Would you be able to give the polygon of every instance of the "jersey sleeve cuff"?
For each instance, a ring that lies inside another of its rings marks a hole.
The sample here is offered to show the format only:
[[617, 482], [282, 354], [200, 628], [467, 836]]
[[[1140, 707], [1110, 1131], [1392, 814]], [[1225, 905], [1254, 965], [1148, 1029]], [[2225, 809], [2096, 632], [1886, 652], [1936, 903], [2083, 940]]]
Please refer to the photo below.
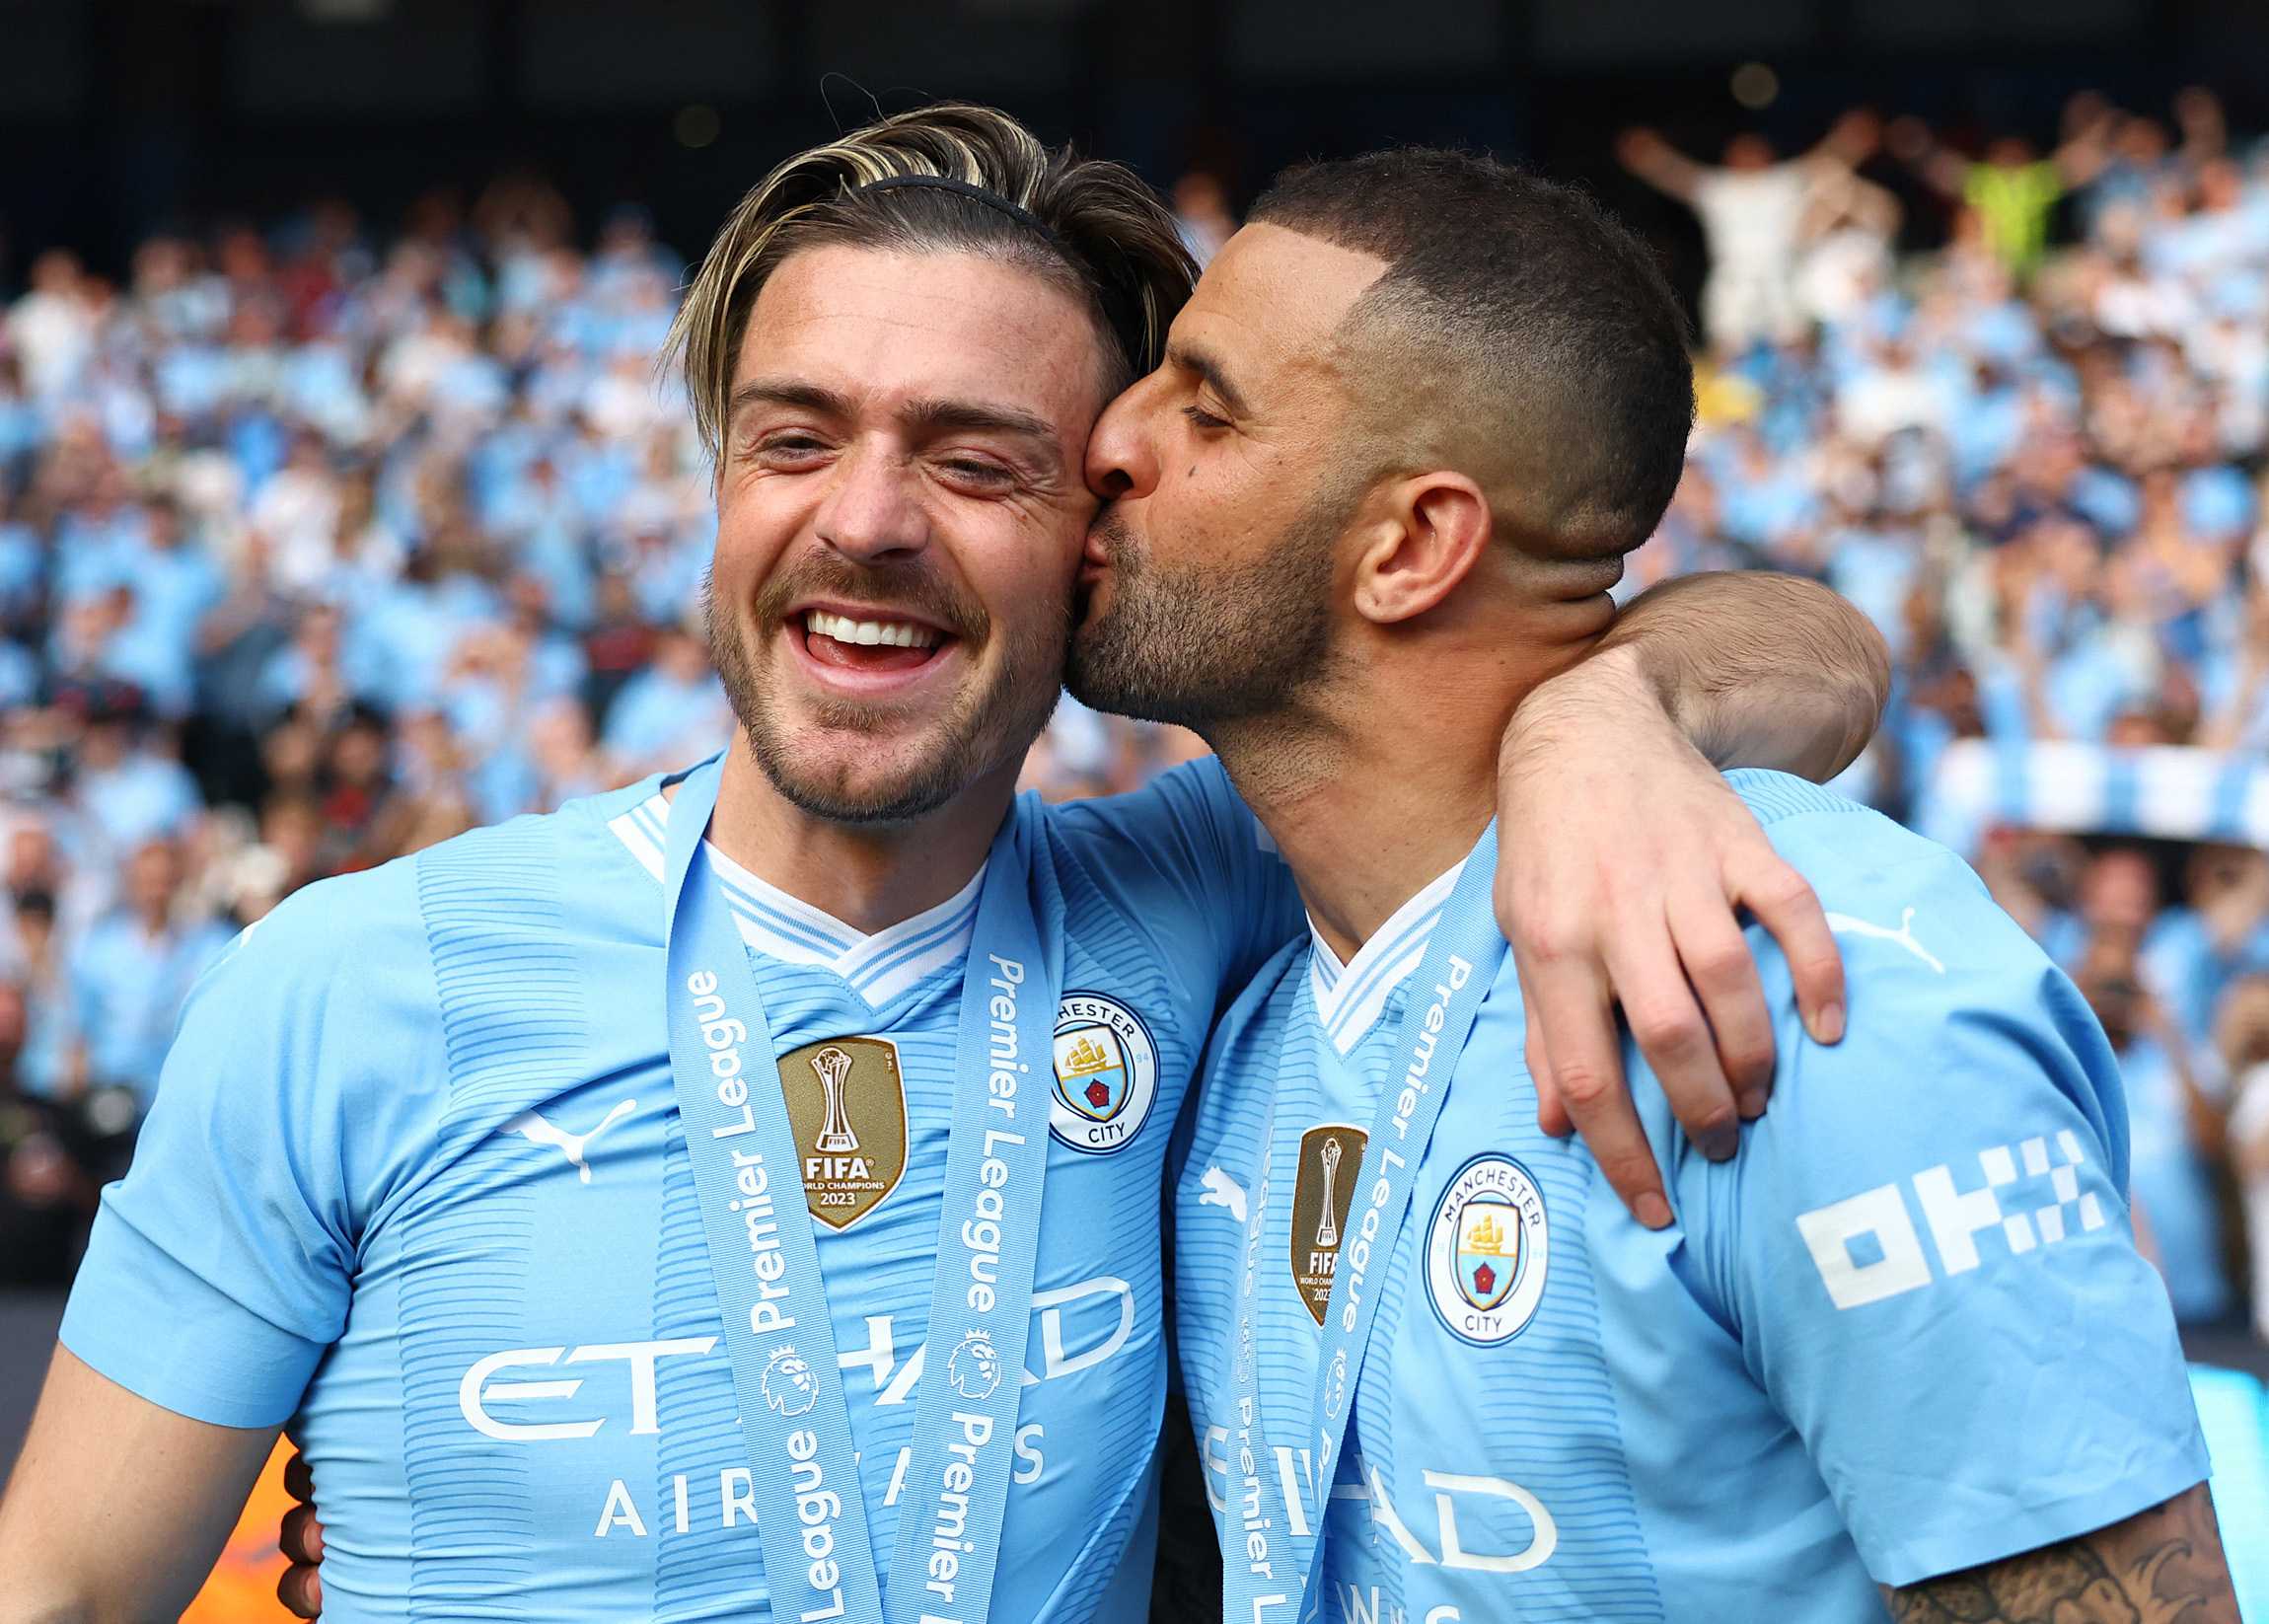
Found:
[[2202, 1438], [2194, 1427], [2179, 1446], [2142, 1454], [2114, 1480], [2071, 1496], [2032, 1506], [2010, 1505], [1999, 1515], [1966, 1517], [1959, 1525], [1925, 1531], [1890, 1548], [1864, 1552], [1871, 1577], [1884, 1586], [1900, 1587], [2070, 1540], [2115, 1524], [2176, 1497], [2209, 1478], [2211, 1470]]
[[195, 1274], [107, 1208], [101, 1216], [57, 1336], [60, 1343], [89, 1367], [151, 1403], [190, 1419], [218, 1426], [252, 1428], [281, 1425], [294, 1414], [325, 1349], [258, 1316]]

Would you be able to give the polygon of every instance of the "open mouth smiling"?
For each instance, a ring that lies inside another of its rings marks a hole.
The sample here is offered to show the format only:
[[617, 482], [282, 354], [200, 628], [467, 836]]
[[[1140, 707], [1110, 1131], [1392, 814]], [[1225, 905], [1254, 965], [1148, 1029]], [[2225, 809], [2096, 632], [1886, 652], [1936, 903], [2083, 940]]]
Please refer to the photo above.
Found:
[[864, 615], [814, 607], [789, 616], [790, 626], [800, 628], [802, 649], [813, 663], [841, 675], [895, 676], [914, 674], [933, 664], [960, 639], [931, 624], [869, 609]]

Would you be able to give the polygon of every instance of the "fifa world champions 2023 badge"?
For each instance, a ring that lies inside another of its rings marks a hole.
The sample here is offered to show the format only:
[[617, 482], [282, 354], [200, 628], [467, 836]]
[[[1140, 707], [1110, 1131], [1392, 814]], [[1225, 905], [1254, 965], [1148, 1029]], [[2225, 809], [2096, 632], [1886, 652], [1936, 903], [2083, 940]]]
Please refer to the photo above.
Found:
[[906, 1168], [908, 1137], [903, 1069], [897, 1045], [887, 1037], [845, 1036], [808, 1045], [780, 1057], [778, 1068], [811, 1215], [837, 1230], [844, 1229], [874, 1210], [900, 1182]]
[[1477, 1346], [1494, 1346], [1510, 1340], [1531, 1322], [1543, 1297], [1549, 1263], [1549, 1225], [1543, 1192], [1528, 1170], [1509, 1156], [1492, 1152], [1475, 1155], [1457, 1170], [1435, 1207], [1427, 1237], [1426, 1276], [1429, 1298], [1445, 1326], [1460, 1339]]
[[1306, 1131], [1300, 1142], [1290, 1235], [1290, 1268], [1301, 1301], [1319, 1326], [1325, 1321], [1341, 1248], [1367, 1141], [1366, 1130], [1344, 1124], [1324, 1124]]
[[1133, 1141], [1149, 1117], [1157, 1094], [1157, 1050], [1146, 1026], [1126, 1004], [1097, 993], [1070, 993], [1061, 999], [1054, 1037], [1054, 1085], [1051, 1103], [1051, 1128], [1057, 1139], [1073, 1149], [1096, 1154], [1114, 1152]]

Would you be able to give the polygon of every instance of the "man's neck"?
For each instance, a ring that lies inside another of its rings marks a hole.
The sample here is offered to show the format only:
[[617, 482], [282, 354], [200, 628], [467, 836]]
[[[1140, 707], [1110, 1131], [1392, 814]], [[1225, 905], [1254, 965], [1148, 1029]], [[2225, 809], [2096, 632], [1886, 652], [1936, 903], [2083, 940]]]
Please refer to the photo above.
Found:
[[1411, 898], [1465, 857], [1490, 821], [1495, 800], [1494, 751], [1478, 772], [1440, 758], [1413, 761], [1417, 753], [1381, 739], [1345, 752], [1342, 768], [1317, 780], [1299, 795], [1257, 810], [1292, 870], [1312, 924], [1344, 965]]
[[726, 856], [777, 889], [869, 935], [925, 912], [957, 895], [981, 869], [1012, 799], [1019, 765], [1012, 762], [981, 777], [937, 811], [899, 825], [847, 825], [821, 819], [787, 801], [757, 763], [745, 736], [737, 732], [728, 754], [708, 838]]
[[1504, 698], [1464, 686], [1412, 701], [1409, 689], [1365, 682], [1359, 696], [1343, 694], [1331, 707], [1334, 721], [1311, 718], [1288, 731], [1281, 718], [1219, 730], [1215, 741], [1224, 766], [1291, 867], [1311, 922], [1344, 963], [1409, 899], [1463, 858], [1488, 825], [1496, 800], [1496, 747], [1512, 706]]
[[[1317, 932], [1345, 964], [1412, 897], [1467, 856], [1495, 814], [1499, 746], [1516, 704], [1535, 686], [1579, 659], [1600, 627], [1574, 618], [1578, 632], [1529, 643], [1481, 623], [1376, 639], [1361, 657], [1341, 663], [1342, 677], [1296, 720], [1275, 716], [1215, 730], [1212, 742], [1241, 793], [1288, 862]], [[1562, 634], [1572, 622], [1546, 622]]]

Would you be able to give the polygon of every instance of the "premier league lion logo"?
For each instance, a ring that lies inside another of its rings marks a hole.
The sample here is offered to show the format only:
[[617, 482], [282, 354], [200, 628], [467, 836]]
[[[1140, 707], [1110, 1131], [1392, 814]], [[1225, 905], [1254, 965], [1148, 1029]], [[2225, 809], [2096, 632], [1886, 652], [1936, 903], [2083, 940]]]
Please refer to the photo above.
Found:
[[762, 1391], [772, 1410], [785, 1417], [798, 1417], [813, 1409], [819, 1395], [817, 1378], [809, 1366], [791, 1346], [775, 1350], [761, 1378]]
[[993, 1346], [984, 1333], [973, 1331], [964, 1337], [949, 1356], [947, 1373], [949, 1382], [963, 1398], [975, 1401], [988, 1398], [998, 1386], [1001, 1375], [1001, 1362]]

